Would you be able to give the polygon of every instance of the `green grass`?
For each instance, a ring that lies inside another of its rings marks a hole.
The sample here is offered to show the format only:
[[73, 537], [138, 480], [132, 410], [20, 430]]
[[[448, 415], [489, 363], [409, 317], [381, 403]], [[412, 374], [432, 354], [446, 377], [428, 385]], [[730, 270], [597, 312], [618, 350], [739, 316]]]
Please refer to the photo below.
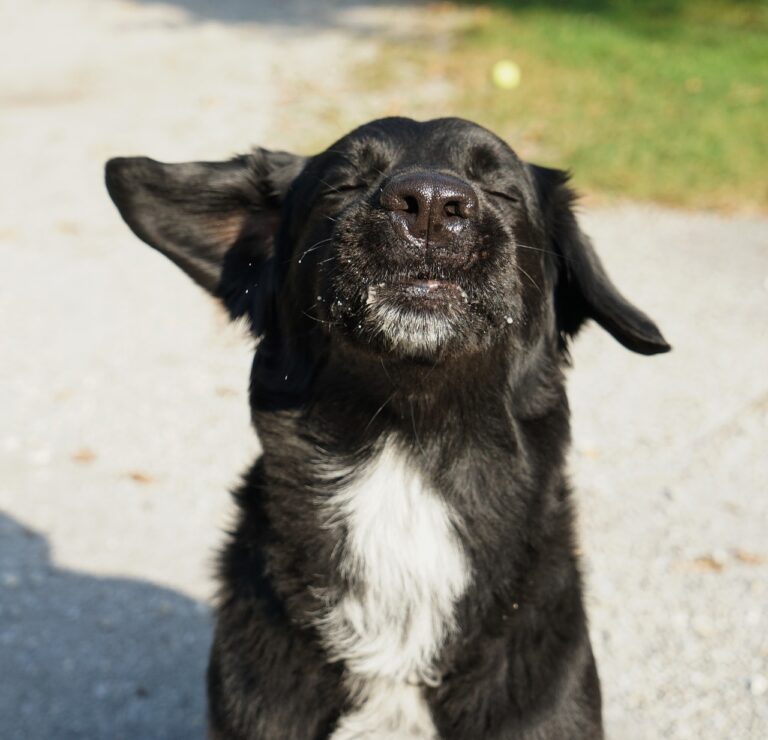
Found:
[[[578, 187], [594, 193], [656, 201], [677, 206], [758, 211], [768, 210], [768, 3], [744, 0], [656, 2], [630, 2], [626, 0], [535, 0], [508, 2], [459, 4], [475, 8], [469, 23], [453, 33], [448, 51], [435, 47], [426, 33], [423, 44], [392, 44], [387, 51], [388, 71], [373, 82], [386, 89], [409, 89], [416, 95], [423, 80], [447, 80], [452, 90], [448, 104], [436, 111], [414, 99], [402, 99], [399, 108], [419, 116], [451, 112], [487, 125], [508, 140], [525, 157], [544, 164], [572, 169]], [[522, 68], [522, 84], [513, 90], [500, 90], [491, 83], [490, 70], [499, 59], [512, 59]]]

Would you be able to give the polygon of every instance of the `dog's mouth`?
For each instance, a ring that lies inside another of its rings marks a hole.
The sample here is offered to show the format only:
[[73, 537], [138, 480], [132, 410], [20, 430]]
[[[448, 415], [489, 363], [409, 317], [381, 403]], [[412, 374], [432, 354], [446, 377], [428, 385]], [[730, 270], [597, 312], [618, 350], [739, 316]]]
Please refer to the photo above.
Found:
[[464, 333], [470, 300], [466, 291], [456, 282], [439, 279], [406, 278], [376, 283], [367, 288], [365, 319], [361, 325], [364, 335], [378, 337], [389, 351], [393, 351], [402, 356], [421, 357], [434, 357]]
[[367, 302], [369, 306], [380, 301], [393, 301], [401, 305], [405, 304], [410, 308], [416, 309], [421, 308], [428, 310], [453, 307], [462, 304], [468, 303], [467, 292], [456, 283], [445, 280], [425, 279], [413, 279], [390, 282], [382, 282], [368, 287]]

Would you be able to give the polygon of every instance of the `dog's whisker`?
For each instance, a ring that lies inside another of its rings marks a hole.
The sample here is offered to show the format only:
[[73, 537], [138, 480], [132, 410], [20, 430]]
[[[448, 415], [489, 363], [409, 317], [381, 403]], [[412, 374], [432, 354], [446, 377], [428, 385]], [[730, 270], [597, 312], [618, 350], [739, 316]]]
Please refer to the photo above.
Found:
[[341, 188], [332, 185], [326, 181], [319, 177], [316, 179], [322, 184], [326, 186], [332, 192], [337, 192], [335, 193], [341, 192]]
[[373, 415], [369, 421], [364, 429], [364, 432], [367, 431], [374, 421], [387, 405], [395, 396], [397, 393], [396, 389], [381, 405]]
[[515, 243], [516, 248], [524, 249], [541, 253], [551, 255], [559, 259], [566, 261], [573, 261], [571, 258], [554, 250], [547, 249], [535, 247], [519, 243]]
[[431, 368], [430, 369], [427, 373], [425, 377], [425, 380], [429, 378], [434, 372], [439, 365], [439, 361], [435, 360], [432, 364]]
[[520, 271], [526, 276], [538, 291], [539, 293], [543, 295], [543, 292], [541, 288], [527, 271], [518, 264], [517, 266]]
[[416, 442], [424, 458], [427, 457], [426, 453], [419, 438], [417, 430], [413, 401], [409, 399], [410, 413], [414, 436]]
[[307, 249], [306, 249], [298, 260], [298, 263], [301, 264], [306, 255], [319, 248], [325, 244], [333, 240], [333, 236], [328, 238], [324, 239], [317, 242]]
[[328, 319], [322, 319], [312, 315], [306, 311], [302, 311], [302, 314], [308, 318], [322, 325], [325, 325], [329, 327], [333, 324], [333, 321]]
[[380, 357], [380, 363], [385, 374], [390, 383], [394, 385], [394, 384], [390, 375], [385, 365], [385, 363], [383, 357]]

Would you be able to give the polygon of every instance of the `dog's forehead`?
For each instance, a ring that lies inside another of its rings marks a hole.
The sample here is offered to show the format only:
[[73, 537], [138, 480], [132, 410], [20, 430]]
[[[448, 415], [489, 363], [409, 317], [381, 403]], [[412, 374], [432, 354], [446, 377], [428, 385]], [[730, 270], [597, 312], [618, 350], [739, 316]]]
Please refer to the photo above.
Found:
[[510, 147], [492, 132], [472, 122], [457, 118], [445, 118], [419, 122], [411, 119], [394, 117], [373, 121], [354, 130], [330, 147], [324, 154], [329, 155], [326, 160], [331, 165], [336, 155], [357, 165], [444, 168], [448, 166], [464, 169], [470, 166], [483, 169], [509, 168], [522, 166], [521, 161]]

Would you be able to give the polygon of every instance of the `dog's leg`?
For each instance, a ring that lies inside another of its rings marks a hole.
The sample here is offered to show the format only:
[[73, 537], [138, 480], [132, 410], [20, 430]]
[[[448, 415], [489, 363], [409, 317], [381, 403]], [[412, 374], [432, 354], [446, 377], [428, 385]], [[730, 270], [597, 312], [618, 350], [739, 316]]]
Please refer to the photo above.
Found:
[[212, 740], [326, 740], [330, 735], [342, 710], [346, 698], [342, 685], [340, 666], [327, 664], [325, 655], [303, 630], [285, 620], [276, 620], [263, 610], [263, 603], [247, 594], [242, 598], [219, 608], [218, 624], [208, 670], [209, 736]]
[[519, 644], [514, 647], [504, 639], [493, 645], [477, 646], [478, 655], [467, 670], [446, 678], [440, 686], [428, 691], [428, 699], [442, 740], [603, 740], [600, 687], [594, 659], [585, 629], [579, 632], [558, 656], [547, 650], [533, 649], [526, 655]]

